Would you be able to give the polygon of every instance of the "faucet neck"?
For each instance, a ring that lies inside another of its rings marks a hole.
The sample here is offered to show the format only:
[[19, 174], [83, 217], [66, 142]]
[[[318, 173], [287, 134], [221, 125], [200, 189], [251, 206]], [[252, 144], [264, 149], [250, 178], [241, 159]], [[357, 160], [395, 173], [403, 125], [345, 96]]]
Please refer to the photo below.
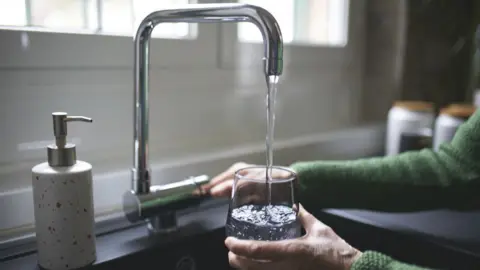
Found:
[[151, 175], [148, 162], [149, 122], [148, 86], [149, 80], [149, 43], [153, 29], [156, 25], [166, 22], [189, 22], [193, 23], [212, 22], [242, 22], [247, 21], [256, 25], [262, 34], [264, 46], [264, 68], [265, 75], [281, 75], [283, 68], [283, 41], [281, 31], [278, 23], [271, 13], [260, 7], [247, 4], [197, 4], [176, 8], [157, 11], [151, 13], [144, 18], [138, 27], [134, 39], [134, 159], [132, 173], [132, 190], [137, 193], [149, 193]]

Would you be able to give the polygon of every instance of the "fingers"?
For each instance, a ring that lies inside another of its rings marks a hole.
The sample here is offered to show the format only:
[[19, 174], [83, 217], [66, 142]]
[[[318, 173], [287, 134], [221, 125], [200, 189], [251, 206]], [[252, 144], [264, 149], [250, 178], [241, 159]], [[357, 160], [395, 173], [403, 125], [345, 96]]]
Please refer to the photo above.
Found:
[[298, 217], [302, 225], [306, 231], [307, 233], [311, 231], [316, 223], [319, 223], [319, 221], [311, 214], [304, 209], [302, 205], [299, 205], [299, 208]]
[[222, 173], [213, 178], [210, 182], [203, 186], [207, 189], [209, 189], [224, 181], [229, 180], [234, 178], [234, 175], [236, 171], [242, 168], [247, 166], [247, 164], [243, 162], [239, 162], [234, 164], [225, 171]]
[[319, 236], [328, 237], [337, 237], [337, 236], [333, 230], [328, 226], [323, 223], [317, 219], [311, 214], [304, 209], [302, 205], [300, 205], [299, 208], [298, 217], [302, 225], [305, 229], [307, 233], [307, 235]]
[[253, 270], [271, 270], [275, 269], [276, 270], [280, 270], [284, 268], [281, 262], [261, 261], [249, 259], [235, 254], [229, 251], [228, 256], [229, 262], [231, 266], [237, 269], [248, 270], [252, 269]]
[[232, 237], [228, 237], [225, 241], [227, 248], [232, 252], [237, 255], [257, 260], [282, 260], [288, 257], [296, 255], [302, 250], [301, 243], [295, 240], [271, 241], [243, 240], [239, 240]]
[[220, 183], [217, 185], [213, 186], [210, 190], [210, 194], [214, 197], [226, 197], [230, 196], [232, 189], [233, 183], [233, 179], [231, 179]]

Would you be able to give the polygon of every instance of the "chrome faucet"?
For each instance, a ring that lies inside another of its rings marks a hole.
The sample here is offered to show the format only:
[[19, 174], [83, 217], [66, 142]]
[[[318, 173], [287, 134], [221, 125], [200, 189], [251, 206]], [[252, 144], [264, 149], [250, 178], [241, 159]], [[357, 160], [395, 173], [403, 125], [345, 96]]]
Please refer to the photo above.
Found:
[[[182, 7], [152, 12], [143, 19], [137, 29], [134, 39], [134, 159], [132, 171], [132, 190], [126, 193], [124, 197], [124, 209], [127, 217], [131, 222], [149, 218], [149, 228], [153, 231], [163, 231], [175, 228], [175, 220], [170, 216], [161, 218], [170, 220], [170, 222], [159, 220], [157, 217], [166, 204], [179, 201], [179, 198], [190, 198], [195, 188], [208, 181], [208, 177], [204, 176], [196, 177], [178, 183], [170, 184], [171, 188], [176, 188], [182, 191], [184, 196], [178, 196], [179, 194], [166, 187], [151, 186], [151, 172], [149, 165], [148, 147], [149, 143], [149, 104], [148, 100], [149, 88], [149, 43], [153, 29], [160, 23], [185, 22], [193, 23], [212, 22], [250, 22], [256, 25], [262, 33], [264, 48], [264, 71], [266, 76], [273, 75], [281, 75], [283, 66], [283, 43], [280, 28], [275, 18], [266, 10], [257, 6], [246, 4], [193, 4]], [[171, 200], [166, 197], [174, 194]]]

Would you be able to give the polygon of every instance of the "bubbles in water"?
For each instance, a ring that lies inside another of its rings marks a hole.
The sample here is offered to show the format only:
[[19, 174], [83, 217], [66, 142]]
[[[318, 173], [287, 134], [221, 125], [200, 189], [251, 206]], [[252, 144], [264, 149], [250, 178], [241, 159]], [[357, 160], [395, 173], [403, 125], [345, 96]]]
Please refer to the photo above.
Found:
[[[296, 212], [290, 207], [282, 205], [245, 205], [238, 208], [232, 209], [231, 213], [228, 218], [226, 227], [227, 231], [227, 235], [236, 237], [240, 239], [271, 240], [279, 240], [295, 238], [300, 236], [301, 231], [299, 222], [297, 221]], [[268, 215], [264, 214], [268, 211]]]

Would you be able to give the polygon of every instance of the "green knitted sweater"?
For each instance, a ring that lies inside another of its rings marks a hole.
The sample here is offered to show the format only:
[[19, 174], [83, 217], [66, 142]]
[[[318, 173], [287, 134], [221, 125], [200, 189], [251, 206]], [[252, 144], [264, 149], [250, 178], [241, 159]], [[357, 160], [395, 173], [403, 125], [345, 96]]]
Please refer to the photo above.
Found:
[[[398, 211], [415, 211], [439, 208], [464, 209], [474, 208], [478, 199], [478, 192], [480, 188], [480, 111], [477, 111], [470, 119], [459, 128], [451, 143], [443, 144], [438, 152], [428, 149], [403, 153], [396, 156], [388, 157], [369, 158], [352, 161], [327, 161], [299, 162], [291, 166], [297, 172], [300, 180], [300, 199], [305, 207], [340, 208], [353, 208], [393, 212]], [[352, 266], [351, 270], [413, 270], [424, 269], [419, 267], [402, 263], [380, 253], [372, 251], [366, 251]]]

